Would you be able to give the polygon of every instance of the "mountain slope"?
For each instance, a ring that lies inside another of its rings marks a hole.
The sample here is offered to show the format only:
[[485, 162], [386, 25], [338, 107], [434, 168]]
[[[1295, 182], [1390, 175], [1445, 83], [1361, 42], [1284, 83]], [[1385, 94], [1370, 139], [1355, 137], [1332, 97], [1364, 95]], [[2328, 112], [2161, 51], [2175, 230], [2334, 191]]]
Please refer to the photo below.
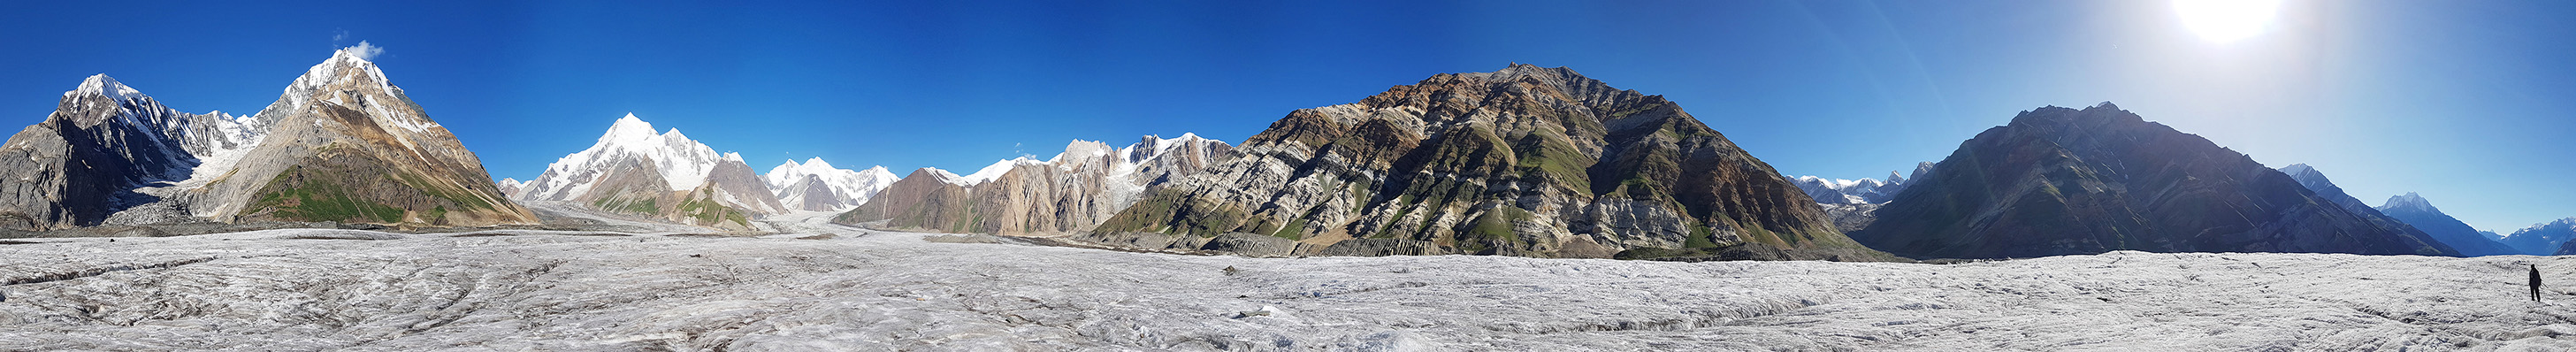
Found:
[[2404, 195], [2391, 197], [2386, 203], [2376, 209], [2387, 216], [2409, 224], [2467, 256], [2503, 255], [2523, 253], [2486, 236], [2469, 225], [2440, 211], [2419, 195], [2411, 192]]
[[762, 176], [769, 189], [786, 208], [793, 210], [822, 211], [843, 210], [863, 204], [900, 178], [880, 166], [858, 171], [836, 168], [819, 158], [812, 158], [801, 164], [792, 160], [773, 168]]
[[201, 209], [207, 217], [227, 221], [264, 220], [362, 222], [469, 226], [537, 223], [534, 214], [502, 196], [477, 157], [386, 79], [378, 68], [352, 49], [343, 49], [293, 82], [277, 100], [252, 118], [271, 125], [261, 143], [241, 157], [241, 161], [202, 189], [213, 203]]
[[257, 133], [240, 118], [219, 113], [189, 114], [165, 107], [152, 98], [103, 74], [89, 77], [75, 89], [64, 93], [55, 112], [44, 121], [24, 128], [0, 146], [0, 181], [0, 227], [25, 230], [46, 230], [99, 225], [118, 212], [141, 205], [164, 201], [157, 196], [135, 191], [139, 188], [189, 179], [195, 169], [220, 152], [235, 152], [257, 142]]
[[736, 154], [715, 152], [712, 148], [690, 139], [676, 129], [656, 134], [651, 124], [629, 114], [617, 120], [590, 148], [562, 157], [537, 178], [527, 182], [517, 199], [544, 201], [571, 201], [601, 210], [654, 217], [687, 224], [741, 230], [754, 228], [750, 218], [787, 212], [763, 180]]
[[2087, 254], [2119, 250], [2171, 252], [2320, 252], [2374, 254], [2457, 255], [2448, 247], [2409, 236], [2404, 229], [2388, 227], [2315, 194], [2289, 176], [2200, 137], [2149, 121], [2107, 103], [2080, 110], [2052, 106], [2022, 112], [2007, 125], [1992, 128], [1961, 144], [1958, 150], [1876, 212], [1877, 220], [1852, 238], [1878, 249], [1914, 258], [1992, 258]]
[[1283, 237], [1325, 249], [1322, 253], [1367, 255], [1467, 253], [1553, 257], [1609, 257], [1627, 250], [1627, 257], [1710, 257], [1725, 249], [1811, 258], [1863, 259], [1884, 255], [1859, 247], [1833, 228], [1813, 201], [1775, 171], [1662, 97], [1614, 88], [1566, 69], [1515, 64], [1496, 72], [1439, 75], [1352, 103], [1294, 111], [1236, 149], [1240, 155], [1151, 194], [1089, 234], [1089, 240], [1120, 244], [1144, 234], [1190, 235], [1201, 240], [1228, 233]]
[[1025, 157], [1002, 161], [964, 177], [941, 170], [924, 168], [894, 183], [870, 201], [834, 219], [843, 224], [872, 224], [879, 227], [961, 233], [986, 233], [1015, 235], [1075, 233], [1088, 231], [1140, 199], [1150, 188], [1204, 170], [1210, 163], [1230, 156], [1231, 145], [1187, 133], [1171, 139], [1146, 136], [1125, 148], [1113, 148], [1099, 141], [1071, 141], [1063, 153], [1044, 161]]

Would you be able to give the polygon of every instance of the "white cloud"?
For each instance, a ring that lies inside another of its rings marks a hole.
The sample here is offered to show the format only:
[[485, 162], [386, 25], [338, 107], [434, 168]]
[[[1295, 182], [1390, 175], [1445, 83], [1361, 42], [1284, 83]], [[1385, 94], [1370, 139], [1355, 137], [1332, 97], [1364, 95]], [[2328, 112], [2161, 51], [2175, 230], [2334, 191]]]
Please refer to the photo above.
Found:
[[381, 47], [374, 46], [364, 40], [357, 44], [359, 45], [348, 47], [341, 50], [350, 51], [361, 60], [371, 60], [375, 57], [383, 53], [384, 49]]
[[345, 30], [337, 30], [332, 37], [333, 44], [336, 44], [348, 38], [350, 34]]

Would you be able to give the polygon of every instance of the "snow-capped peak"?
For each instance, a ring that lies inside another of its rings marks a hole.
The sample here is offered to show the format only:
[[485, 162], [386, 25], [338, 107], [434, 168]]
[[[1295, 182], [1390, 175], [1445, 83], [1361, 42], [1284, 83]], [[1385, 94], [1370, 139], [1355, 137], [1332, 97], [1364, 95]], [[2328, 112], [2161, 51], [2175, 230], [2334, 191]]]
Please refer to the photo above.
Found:
[[600, 138], [599, 143], [611, 143], [613, 139], [619, 143], [646, 143], [647, 140], [658, 137], [650, 123], [641, 120], [630, 113], [613, 123], [609, 130]]
[[124, 85], [105, 74], [97, 74], [89, 77], [73, 91], [63, 93], [67, 97], [76, 95], [93, 94], [105, 96], [112, 100], [120, 101], [144, 97], [139, 91]]
[[[901, 178], [881, 166], [872, 167], [862, 171], [840, 170], [817, 156], [800, 163], [791, 159], [773, 168], [762, 176], [771, 191], [790, 209], [843, 209], [860, 205], [873, 198], [875, 194], [890, 186]], [[807, 196], [812, 190], [796, 187], [810, 177], [819, 180], [837, 199], [811, 199]]]
[[720, 154], [704, 144], [686, 138], [673, 129], [668, 133], [654, 134], [653, 126], [630, 113], [616, 121], [590, 148], [565, 156], [549, 166], [546, 174], [530, 182], [532, 199], [560, 200], [579, 195], [587, 191], [593, 177], [604, 174], [628, 157], [648, 159], [653, 163], [670, 189], [679, 190], [693, 189], [700, 185], [716, 165], [726, 160], [740, 160], [739, 154], [730, 153]]
[[2439, 212], [2439, 210], [2429, 203], [2427, 199], [2414, 192], [2409, 192], [2403, 195], [2393, 196], [2381, 206], [2376, 208], [2384, 211], [2398, 209], [2402, 208], [2428, 212]]

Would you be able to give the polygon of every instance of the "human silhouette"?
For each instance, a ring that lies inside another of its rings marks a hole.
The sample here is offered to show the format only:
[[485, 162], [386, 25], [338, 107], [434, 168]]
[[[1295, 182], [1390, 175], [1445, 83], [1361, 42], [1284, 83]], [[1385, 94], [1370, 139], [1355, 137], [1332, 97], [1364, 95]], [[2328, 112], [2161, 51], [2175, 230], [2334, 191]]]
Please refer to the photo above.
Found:
[[2529, 284], [2531, 296], [2534, 302], [2541, 302], [2540, 298], [2541, 274], [2537, 269], [2536, 264], [2528, 264], [2530, 268]]

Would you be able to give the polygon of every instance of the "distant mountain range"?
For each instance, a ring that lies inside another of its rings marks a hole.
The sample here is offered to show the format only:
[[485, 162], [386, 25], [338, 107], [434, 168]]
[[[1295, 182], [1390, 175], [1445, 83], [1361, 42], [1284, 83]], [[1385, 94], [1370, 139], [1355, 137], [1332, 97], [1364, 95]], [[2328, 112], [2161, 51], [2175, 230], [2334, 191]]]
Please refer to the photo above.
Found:
[[855, 171], [836, 168], [819, 157], [801, 163], [791, 160], [773, 168], [763, 176], [772, 192], [789, 210], [812, 211], [832, 211], [845, 210], [867, 203], [879, 192], [889, 187], [900, 178], [881, 166]]
[[[1855, 180], [1832, 179], [1815, 176], [1799, 176], [1791, 179], [1800, 189], [1818, 202], [1824, 204], [1879, 204], [1892, 200], [1896, 194], [1901, 192], [1908, 183], [1909, 178], [1892, 171], [1884, 181], [1867, 178]], [[1912, 174], [1915, 179], [1928, 175], [1934, 167], [1934, 163], [1924, 162], [1917, 165]]]
[[2299, 180], [2197, 136], [2151, 122], [2106, 102], [2083, 110], [2050, 106], [2023, 112], [2006, 125], [1989, 129], [1970, 140], [1875, 213], [1878, 219], [1852, 237], [1874, 248], [1914, 258], [1998, 258], [2100, 253], [2115, 250], [2171, 252], [2313, 252], [2379, 254], [2456, 255], [2460, 252], [2374, 212], [2360, 212], [2300, 185]]
[[1123, 147], [1077, 139], [1052, 158], [1009, 158], [964, 175], [927, 167], [900, 177], [883, 167], [843, 170], [819, 158], [785, 162], [758, 174], [745, 160], [629, 114], [612, 122], [591, 147], [561, 157], [533, 180], [492, 180], [479, 161], [358, 52], [344, 49], [292, 81], [276, 101], [253, 115], [183, 113], [105, 75], [90, 76], [62, 97], [55, 112], [0, 144], [0, 230], [31, 231], [221, 224], [444, 226], [538, 225], [539, 218], [519, 201], [565, 204], [656, 221], [758, 232], [762, 217], [800, 212], [833, 212], [832, 222], [888, 229], [1055, 237], [1051, 241], [1147, 250], [1209, 251], [1265, 256], [1474, 254], [1543, 257], [1685, 260], [1783, 259], [2014, 258], [2124, 250], [2455, 255], [2576, 254], [2576, 217], [2500, 235], [2471, 228], [2413, 192], [2370, 207], [2305, 163], [2272, 170], [2244, 155], [2107, 104], [2081, 109], [2043, 106], [1975, 136], [1946, 158], [1877, 180], [1786, 177], [1663, 97], [1618, 89], [1567, 69], [1515, 64], [1494, 72], [1442, 74], [1345, 104], [1292, 111], [1238, 146], [1188, 133], [1171, 139], [1148, 135]]
[[590, 148], [562, 157], [534, 180], [523, 182], [513, 179], [502, 180], [499, 187], [515, 190], [511, 196], [521, 200], [570, 202], [603, 211], [647, 216], [680, 223], [736, 230], [755, 230], [754, 218], [796, 211], [836, 211], [862, 204], [896, 180], [881, 167], [860, 171], [837, 169], [817, 157], [802, 164], [792, 161], [773, 168], [767, 176], [756, 175], [737, 153], [717, 153], [713, 148], [689, 138], [675, 128], [658, 134], [651, 124], [629, 114], [613, 122], [607, 131]]
[[24, 129], [0, 147], [0, 190], [0, 227], [24, 230], [53, 230], [102, 225], [154, 225], [197, 222], [293, 222], [316, 221], [432, 226], [474, 226], [537, 223], [535, 215], [502, 196], [477, 157], [387, 80], [382, 71], [355, 51], [341, 50], [292, 81], [276, 101], [252, 116], [180, 113], [105, 75], [92, 76], [64, 96], [58, 108], [47, 120]]
[[1213, 161], [1229, 157], [1235, 148], [1225, 143], [1186, 133], [1176, 138], [1143, 137], [1139, 142], [1115, 149], [1100, 141], [1071, 141], [1063, 152], [1043, 161], [1026, 157], [1004, 160], [965, 176], [934, 168], [919, 169], [888, 187], [873, 200], [835, 218], [835, 222], [927, 231], [1011, 234], [1062, 234], [1089, 231], [1120, 210], [1136, 203], [1143, 193], [1179, 177], [1201, 172]]

